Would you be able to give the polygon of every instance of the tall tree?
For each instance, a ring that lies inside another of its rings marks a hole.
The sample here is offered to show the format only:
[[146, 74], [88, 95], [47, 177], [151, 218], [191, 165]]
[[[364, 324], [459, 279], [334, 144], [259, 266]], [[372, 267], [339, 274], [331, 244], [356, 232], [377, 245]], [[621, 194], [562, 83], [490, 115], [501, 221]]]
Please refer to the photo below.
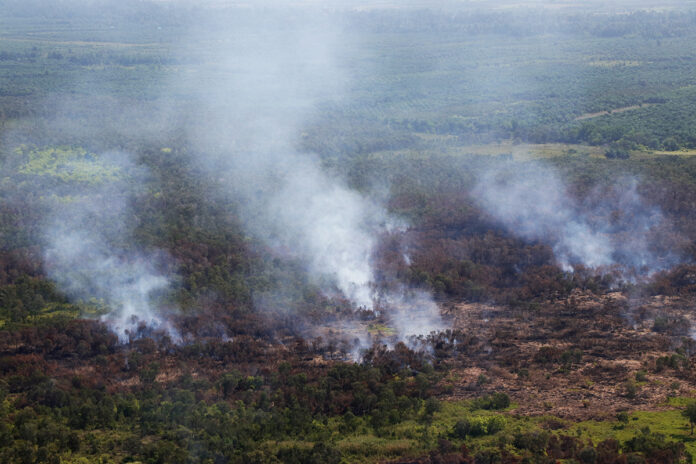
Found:
[[682, 411], [682, 415], [689, 420], [691, 427], [691, 435], [693, 435], [694, 424], [696, 423], [696, 401], [694, 402], [690, 402], [686, 407], [684, 411]]

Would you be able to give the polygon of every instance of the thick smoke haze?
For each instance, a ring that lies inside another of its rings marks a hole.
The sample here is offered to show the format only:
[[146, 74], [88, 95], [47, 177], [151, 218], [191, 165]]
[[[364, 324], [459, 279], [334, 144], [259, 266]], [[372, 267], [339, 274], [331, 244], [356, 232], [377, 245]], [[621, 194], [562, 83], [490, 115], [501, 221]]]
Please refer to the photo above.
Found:
[[472, 193], [482, 208], [490, 214], [512, 233], [527, 240], [539, 240], [552, 246], [559, 265], [570, 272], [578, 265], [590, 268], [619, 268], [624, 278], [645, 277], [675, 264], [676, 258], [667, 252], [661, 252], [651, 249], [651, 233], [666, 220], [657, 207], [650, 206], [638, 192], [638, 180], [630, 178], [618, 179], [611, 188], [604, 191], [590, 192], [582, 202], [577, 202], [570, 193], [563, 179], [557, 171], [543, 162], [528, 162], [525, 169], [520, 169], [520, 163], [491, 171], [482, 176]]
[[136, 169], [125, 154], [103, 154], [104, 161], [82, 160], [83, 168], [116, 174], [111, 178], [105, 178], [93, 183], [78, 185], [67, 191], [63, 188], [52, 193], [51, 213], [46, 217], [43, 232], [45, 271], [73, 300], [91, 303], [96, 302], [107, 310], [101, 319], [124, 341], [137, 336], [141, 326], [167, 331], [174, 340], [179, 338], [158, 308], [156, 301], [168, 288], [170, 281], [158, 268], [166, 264], [166, 256], [161, 252], [148, 252], [136, 249], [129, 225], [131, 212], [128, 206], [134, 187], [143, 184], [137, 179], [145, 174], [140, 169]]
[[[351, 21], [320, 5], [295, 7], [266, 3], [195, 12], [195, 20], [182, 21], [188, 28], [177, 45], [167, 44], [166, 91], [153, 104], [151, 127], [131, 127], [124, 120], [113, 124], [122, 132], [156, 140], [156, 133], [167, 133], [182, 122], [193, 165], [233, 203], [247, 233], [262, 241], [277, 255], [298, 260], [327, 296], [344, 295], [355, 306], [382, 312], [403, 338], [444, 328], [437, 305], [427, 292], [411, 288], [380, 289], [374, 263], [380, 235], [407, 227], [400, 218], [393, 217], [374, 194], [352, 190], [345, 180], [327, 170], [318, 155], [302, 151], [305, 128], [334, 107], [346, 108], [353, 89], [351, 72], [371, 74], [372, 69], [361, 69], [354, 64], [372, 62], [353, 56], [360, 46], [359, 34], [349, 32]], [[658, 210], [645, 205], [634, 180], [624, 180], [611, 192], [595, 192], [593, 198], [612, 197], [612, 205], [575, 201], [557, 172], [544, 163], [528, 163], [529, 169], [514, 175], [502, 170], [483, 175], [473, 193], [481, 207], [513, 233], [525, 239], [542, 241], [553, 247], [558, 264], [568, 271], [579, 265], [592, 268], [621, 267], [627, 276], [648, 275], [673, 263], [673, 256], [652, 250], [650, 234], [664, 219]], [[46, 232], [48, 273], [75, 298], [102, 298], [113, 310], [106, 319], [123, 338], [137, 328], [138, 321], [166, 328], [165, 318], [153, 308], [152, 300], [168, 287], [168, 278], [159, 271], [158, 258], [136, 248], [127, 229], [127, 196], [117, 184], [74, 192], [75, 199], [56, 208]], [[493, 78], [487, 70], [465, 74], [473, 93], [496, 93], [508, 81]], [[522, 82], [509, 91], [542, 92], [512, 71], [510, 81]], [[353, 3], [358, 10], [366, 5]]]
[[[376, 301], [375, 274], [372, 263], [379, 234], [402, 226], [400, 221], [390, 216], [384, 207], [365, 195], [347, 187], [345, 181], [326, 172], [316, 154], [300, 152], [302, 129], [320, 105], [340, 101], [350, 80], [339, 64], [349, 58], [351, 39], [343, 34], [331, 15], [311, 10], [289, 10], [287, 15], [250, 13], [232, 28], [223, 21], [206, 24], [187, 42], [210, 45], [202, 49], [184, 48], [183, 53], [197, 55], [205, 60], [192, 75], [174, 81], [171, 89], [197, 95], [196, 105], [204, 119], [189, 129], [189, 140], [198, 150], [197, 159], [206, 171], [222, 181], [228, 194], [240, 204], [240, 214], [248, 231], [278, 252], [300, 260], [314, 280], [329, 296], [338, 290], [357, 307], [373, 309]], [[405, 293], [381, 298], [380, 310], [386, 311], [401, 335], [425, 334], [442, 327], [438, 308], [425, 293], [411, 299]], [[401, 314], [417, 315], [417, 324], [406, 323]]]
[[[338, 15], [318, 7], [286, 8], [280, 6], [196, 11], [196, 21], [185, 21], [188, 32], [171, 51], [170, 61], [187, 65], [169, 69], [164, 94], [144, 105], [138, 101], [116, 98], [98, 112], [106, 133], [117, 134], [116, 140], [149, 140], [159, 143], [176, 128], [182, 128], [194, 168], [206, 177], [202, 181], [216, 185], [237, 208], [229, 214], [238, 216], [249, 234], [266, 244], [278, 256], [298, 261], [328, 297], [346, 297], [355, 308], [372, 309], [390, 321], [402, 339], [444, 328], [438, 307], [427, 292], [405, 288], [392, 291], [378, 287], [373, 263], [380, 235], [407, 227], [401, 219], [391, 216], [375, 194], [353, 191], [344, 179], [327, 171], [317, 154], [302, 152], [303, 128], [330, 105], [345, 103], [351, 81], [348, 72], [352, 49], [360, 45], [356, 37], [344, 32]], [[170, 308], [161, 309], [173, 275], [165, 270], [171, 261], [163, 251], [140, 249], [133, 234], [131, 200], [145, 184], [146, 173], [129, 155], [115, 152], [78, 160], [88, 172], [120, 173], [94, 181], [40, 184], [37, 190], [50, 199], [49, 214], [43, 218], [40, 232], [46, 273], [72, 299], [98, 305], [106, 313], [101, 317], [124, 342], [144, 328], [164, 330], [179, 341], [170, 318]], [[61, 125], [60, 115], [81, 112], [80, 104], [101, 105], [100, 100], [89, 100], [110, 84], [76, 77], [69, 90], [85, 97], [78, 103], [59, 97], [44, 99], [56, 108], [56, 121], [48, 121], [64, 144], [63, 132], [85, 141], [80, 128]], [[130, 114], [141, 114], [152, 111], [152, 118], [139, 126], [128, 119]], [[282, 305], [281, 289], [277, 298], [255, 295], [266, 302]], [[32, 135], [23, 131], [17, 141]], [[9, 132], [2, 135], [9, 140], [16, 134]]]

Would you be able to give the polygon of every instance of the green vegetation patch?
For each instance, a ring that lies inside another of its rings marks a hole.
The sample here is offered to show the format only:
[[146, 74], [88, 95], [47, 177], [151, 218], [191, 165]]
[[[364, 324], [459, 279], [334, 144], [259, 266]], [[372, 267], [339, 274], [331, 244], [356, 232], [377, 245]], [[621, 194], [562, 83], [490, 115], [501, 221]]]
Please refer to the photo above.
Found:
[[387, 336], [395, 334], [395, 329], [382, 324], [375, 323], [373, 324], [369, 324], [368, 329], [369, 332], [374, 335], [379, 334], [387, 335]]
[[33, 149], [23, 146], [17, 149], [16, 153], [27, 158], [26, 162], [18, 169], [20, 173], [29, 175], [53, 177], [66, 182], [78, 182], [92, 184], [104, 183], [118, 179], [122, 168], [104, 160], [100, 156], [78, 147], [51, 147], [40, 149]]
[[[689, 421], [682, 414], [682, 408], [660, 411], [639, 411], [628, 414], [628, 421], [623, 423], [619, 421], [586, 421], [575, 424], [567, 430], [572, 434], [591, 439], [596, 442], [612, 438], [622, 442], [628, 441], [635, 436], [648, 429], [652, 432], [663, 435], [667, 441], [683, 442], [687, 451], [693, 455], [696, 451], [696, 441], [690, 433]], [[675, 403], [683, 403], [687, 400], [681, 399]]]

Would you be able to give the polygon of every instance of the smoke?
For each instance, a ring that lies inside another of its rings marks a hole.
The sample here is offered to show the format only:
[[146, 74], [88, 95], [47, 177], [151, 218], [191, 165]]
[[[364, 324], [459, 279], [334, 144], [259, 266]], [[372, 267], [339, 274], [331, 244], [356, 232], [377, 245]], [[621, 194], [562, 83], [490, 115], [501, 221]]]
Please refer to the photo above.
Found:
[[[321, 114], [330, 114], [331, 105], [343, 106], [351, 80], [344, 68], [354, 68], [350, 54], [360, 44], [343, 31], [338, 16], [319, 7], [299, 8], [277, 6], [199, 10], [188, 23], [189, 31], [168, 58], [168, 63], [184, 63], [182, 67], [170, 66], [162, 97], [144, 104], [119, 94], [105, 99], [96, 96], [111, 95], [108, 84], [81, 75], [58, 94], [44, 98], [56, 115], [47, 115], [41, 132], [30, 128], [3, 134], [4, 138], [43, 145], [87, 143], [94, 147], [133, 146], [144, 140], [154, 144], [187, 139], [193, 171], [204, 174], [204, 182], [219, 186], [249, 233], [279, 255], [299, 261], [315, 284], [328, 296], [346, 297], [356, 308], [371, 309], [392, 323], [401, 339], [443, 328], [439, 310], [428, 293], [405, 288], [390, 290], [378, 287], [374, 263], [380, 235], [406, 227], [402, 220], [391, 216], [375, 195], [351, 189], [342, 177], [328, 171], [317, 154], [302, 152], [303, 128]], [[172, 326], [166, 302], [172, 278], [171, 259], [161, 250], [144, 249], [134, 235], [135, 210], [130, 203], [147, 185], [147, 172], [124, 153], [91, 154], [77, 150], [55, 166], [55, 172], [32, 178], [32, 191], [45, 197], [40, 236], [46, 273], [71, 299], [99, 309], [102, 318], [123, 341], [140, 334], [144, 328], [166, 331], [176, 341], [181, 339]], [[62, 98], [69, 93], [83, 96], [78, 100]], [[27, 165], [25, 174], [34, 175], [34, 167]], [[360, 327], [356, 321], [346, 321], [346, 326]], [[171, 136], [174, 127], [184, 131]], [[78, 124], [69, 115], [82, 117]], [[265, 298], [277, 304], [280, 298]], [[364, 345], [370, 337], [359, 337]]]
[[337, 179], [332, 179], [321, 171], [315, 159], [293, 156], [292, 166], [288, 166], [284, 176], [278, 179], [281, 188], [270, 196], [265, 217], [259, 218], [273, 233], [273, 247], [292, 248], [295, 255], [304, 258], [312, 275], [330, 277], [341, 291], [358, 306], [372, 307], [372, 293], [371, 284], [375, 278], [370, 263], [376, 242], [374, 234], [386, 225], [387, 218], [385, 212], [366, 198], [350, 190]]
[[[377, 310], [376, 301], [381, 299], [379, 310], [386, 312], [403, 338], [416, 333], [425, 334], [442, 327], [438, 308], [427, 295], [420, 293], [412, 298], [406, 293], [380, 298], [376, 287], [373, 261], [379, 234], [402, 227], [401, 221], [390, 216], [385, 207], [366, 195], [349, 188], [343, 179], [326, 171], [317, 155], [300, 151], [303, 126], [322, 109], [341, 101], [350, 80], [340, 65], [350, 58], [351, 39], [344, 34], [333, 16], [318, 9], [261, 12], [252, 9], [228, 20], [235, 24], [231, 28], [226, 20], [212, 20], [187, 38], [183, 53], [196, 57], [201, 63], [190, 78], [173, 80], [172, 91], [195, 95], [195, 105], [199, 121], [187, 129], [190, 143], [197, 148], [196, 161], [224, 186], [226, 193], [240, 205], [239, 214], [248, 231], [278, 253], [302, 261], [311, 277], [329, 295], [339, 292], [357, 307]], [[402, 323], [405, 314], [418, 314], [417, 324]]]
[[388, 316], [391, 324], [402, 339], [409, 339], [423, 335], [427, 335], [434, 331], [440, 331], [445, 329], [445, 325], [439, 315], [439, 309], [429, 293], [419, 289], [401, 287], [398, 291], [392, 290], [385, 293], [379, 301], [381, 305], [390, 309]]
[[589, 192], [582, 202], [575, 201], [558, 172], [546, 164], [539, 162], [517, 163], [491, 170], [483, 175], [471, 193], [480, 206], [514, 234], [528, 240], [540, 240], [552, 246], [559, 265], [569, 272], [577, 266], [600, 269], [617, 268], [626, 279], [649, 276], [672, 265], [676, 259], [669, 251], [653, 249], [654, 239], [651, 235], [664, 223], [665, 219], [658, 208], [648, 205], [638, 192], [638, 180], [631, 178], [619, 178], [611, 186]]
[[169, 285], [169, 280], [160, 269], [166, 266], [167, 260], [163, 252], [147, 252], [136, 248], [129, 225], [132, 212], [129, 207], [129, 200], [143, 181], [144, 171], [135, 167], [126, 154], [110, 153], [102, 156], [78, 154], [81, 169], [96, 176], [107, 172], [112, 175], [93, 179], [88, 182], [73, 182], [71, 186], [50, 189], [49, 206], [51, 213], [46, 216], [43, 231], [45, 271], [72, 299], [102, 306], [107, 310], [101, 319], [125, 342], [145, 328], [165, 330], [176, 341], [178, 336], [162, 313], [156, 309], [156, 300], [164, 295]]

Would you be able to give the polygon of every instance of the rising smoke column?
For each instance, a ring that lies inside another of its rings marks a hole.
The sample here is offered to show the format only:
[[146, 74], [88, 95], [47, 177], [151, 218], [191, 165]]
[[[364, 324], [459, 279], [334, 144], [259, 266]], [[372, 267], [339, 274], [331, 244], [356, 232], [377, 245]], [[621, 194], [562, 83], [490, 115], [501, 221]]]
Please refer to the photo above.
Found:
[[206, 171], [222, 181], [228, 194], [240, 205], [239, 214], [248, 231], [273, 248], [302, 261], [310, 275], [330, 295], [334, 286], [355, 305], [372, 309], [377, 298], [395, 308], [389, 315], [402, 336], [425, 334], [442, 327], [438, 308], [427, 294], [419, 293], [415, 299], [407, 291], [400, 295], [376, 296], [373, 256], [380, 233], [399, 227], [400, 222], [389, 215], [384, 206], [349, 188], [343, 180], [327, 173], [317, 155], [299, 151], [303, 125], [316, 115], [317, 107], [326, 102], [340, 101], [348, 81], [339, 64], [349, 56], [349, 40], [342, 34], [332, 15], [316, 10], [251, 10], [235, 10], [235, 17], [211, 20], [185, 42], [192, 45], [182, 52], [203, 62], [191, 77], [174, 81], [172, 91], [195, 95], [201, 123], [189, 127], [189, 139], [201, 154], [197, 159]]
[[165, 330], [176, 341], [178, 336], [166, 319], [156, 308], [155, 300], [169, 287], [169, 280], [158, 268], [165, 264], [166, 256], [160, 252], [148, 252], [138, 249], [128, 228], [131, 211], [128, 206], [130, 197], [143, 181], [144, 171], [134, 166], [125, 154], [110, 153], [103, 156], [106, 161], [83, 159], [80, 166], [95, 173], [106, 172], [114, 174], [92, 182], [76, 182], [71, 185], [47, 189], [50, 193], [50, 213], [45, 219], [43, 230], [45, 272], [73, 299], [79, 301], [101, 301], [109, 311], [101, 318], [125, 343], [132, 336], [136, 336], [140, 327]]
[[551, 245], [559, 265], [570, 272], [578, 265], [591, 268], [619, 268], [625, 278], [647, 276], [671, 266], [677, 259], [668, 252], [656, 252], [651, 246], [651, 232], [665, 220], [658, 208], [647, 204], [637, 191], [638, 180], [630, 178], [617, 179], [612, 187], [590, 192], [581, 204], [570, 195], [559, 173], [550, 166], [541, 162], [511, 162], [485, 173], [471, 192], [480, 206], [514, 234], [529, 240], [540, 240]]

